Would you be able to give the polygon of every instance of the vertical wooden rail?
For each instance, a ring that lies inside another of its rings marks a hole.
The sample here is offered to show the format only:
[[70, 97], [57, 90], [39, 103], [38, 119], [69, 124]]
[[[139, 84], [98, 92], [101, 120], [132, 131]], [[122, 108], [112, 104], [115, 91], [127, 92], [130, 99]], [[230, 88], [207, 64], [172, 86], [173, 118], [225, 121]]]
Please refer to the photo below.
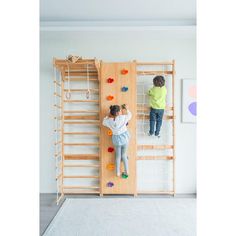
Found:
[[61, 79], [62, 77], [61, 84], [61, 113], [62, 117], [61, 124], [61, 142], [62, 140], [61, 147], [61, 158], [62, 156], [61, 164], [61, 168], [62, 174], [61, 179], [62, 177], [61, 186], [61, 192], [63, 197], [64, 195], [64, 158], [65, 160], [64, 155], [64, 88], [65, 74], [65, 70], [63, 67], [61, 70]]
[[[99, 114], [100, 125], [99, 128], [99, 160], [99, 192], [100, 197], [101, 196], [103, 196], [102, 179], [102, 162], [101, 158], [102, 156], [101, 139], [101, 129], [103, 118], [101, 115], [101, 112]], [[101, 110], [102, 99], [101, 82], [101, 65], [102, 61], [101, 60], [99, 64], [95, 62], [95, 65], [97, 69], [98, 73], [98, 77], [99, 83], [98, 82], [99, 99], [99, 111], [102, 111]]]
[[175, 60], [173, 60], [172, 63], [173, 63], [172, 66], [172, 73], [173, 71], [172, 76], [172, 98], [173, 114], [172, 132], [173, 138], [173, 193], [175, 196], [175, 160], [176, 156], [175, 151], [176, 146], [175, 143], [175, 92], [174, 94], [175, 88]]

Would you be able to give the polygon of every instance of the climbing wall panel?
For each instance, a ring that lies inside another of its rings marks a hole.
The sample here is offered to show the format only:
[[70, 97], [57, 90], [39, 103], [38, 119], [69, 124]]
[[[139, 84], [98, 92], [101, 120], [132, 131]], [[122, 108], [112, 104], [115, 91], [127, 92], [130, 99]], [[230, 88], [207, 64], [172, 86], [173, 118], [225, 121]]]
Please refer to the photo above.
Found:
[[[134, 62], [122, 63], [107, 63], [101, 62], [100, 79], [100, 104], [101, 118], [105, 117], [109, 112], [109, 107], [112, 105], [118, 105], [127, 104], [133, 116], [128, 125], [128, 129], [131, 135], [128, 151], [129, 167], [129, 176], [127, 180], [116, 176], [114, 167], [115, 163], [115, 152], [111, 150], [113, 147], [111, 137], [109, 134], [109, 129], [101, 125], [100, 149], [101, 165], [101, 194], [136, 194], [136, 65]], [[124, 172], [123, 162], [121, 165], [121, 171]]]

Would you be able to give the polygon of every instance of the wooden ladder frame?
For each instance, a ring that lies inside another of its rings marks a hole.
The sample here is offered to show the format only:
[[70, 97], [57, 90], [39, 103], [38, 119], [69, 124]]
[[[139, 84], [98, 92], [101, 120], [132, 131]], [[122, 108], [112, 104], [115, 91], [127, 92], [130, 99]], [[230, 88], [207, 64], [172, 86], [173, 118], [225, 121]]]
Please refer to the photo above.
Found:
[[[99, 110], [92, 111], [97, 115], [90, 116], [85, 114], [91, 112], [88, 110], [65, 110], [65, 103], [80, 103], [85, 101], [79, 100], [65, 100], [65, 92], [69, 91], [64, 87], [68, 80], [68, 65], [70, 70], [71, 84], [74, 81], [81, 81], [86, 80], [86, 73], [78, 70], [85, 68], [87, 64], [92, 65], [94, 70], [89, 73], [92, 77], [93, 81], [98, 81], [98, 89], [91, 89], [92, 92], [97, 93], [101, 96], [100, 80], [101, 76], [100, 65], [101, 61], [94, 59], [81, 60], [76, 63], [68, 63], [68, 61], [54, 58], [53, 63], [55, 68], [60, 74], [61, 81], [54, 78], [54, 87], [57, 88], [54, 92], [54, 96], [58, 99], [59, 103], [55, 103], [54, 108], [59, 112], [59, 117], [54, 117], [55, 121], [60, 121], [61, 125], [58, 129], [54, 131], [59, 133], [61, 138], [55, 145], [61, 145], [60, 153], [55, 153], [55, 158], [61, 156], [61, 160], [59, 163], [62, 171], [56, 176], [56, 180], [59, 184], [59, 191], [57, 197], [57, 205], [59, 203], [65, 194], [96, 194], [103, 195], [102, 188], [102, 177], [101, 151], [97, 154], [91, 155], [69, 154], [64, 152], [65, 146], [98, 146], [100, 151], [101, 149], [101, 145], [100, 141], [97, 143], [64, 143], [64, 135], [90, 135], [101, 136], [101, 124], [103, 117], [99, 116], [101, 103], [101, 99], [95, 100], [91, 100], [90, 103], [95, 103], [99, 104]], [[144, 156], [141, 158], [136, 157], [136, 161], [143, 160], [164, 160], [173, 162], [173, 189], [170, 191], [144, 191], [136, 189], [134, 195], [141, 194], [168, 194], [175, 195], [175, 161], [176, 157], [175, 148], [176, 148], [175, 141], [176, 134], [175, 133], [175, 100], [174, 98], [175, 94], [174, 90], [175, 86], [175, 60], [168, 62], [139, 62], [133, 61], [136, 65], [137, 81], [139, 75], [148, 76], [153, 75], [158, 75], [163, 73], [163, 70], [155, 71], [141, 70], [143, 71], [138, 70], [138, 66], [171, 66], [171, 70], [164, 71], [166, 75], [171, 75], [172, 81], [172, 106], [165, 109], [171, 111], [173, 115], [165, 115], [164, 120], [172, 120], [172, 144], [160, 145], [137, 145], [137, 150], [141, 148], [146, 149], [173, 149], [173, 156]], [[65, 178], [96, 178], [101, 180], [99, 186], [67, 186], [63, 183]], [[75, 175], [70, 177], [64, 174], [64, 168], [76, 168], [78, 167], [89, 168], [99, 168], [99, 176], [83, 176]], [[79, 132], [64, 132], [64, 125], [77, 124], [100, 125], [99, 133]], [[64, 162], [68, 160], [98, 160], [99, 164], [75, 164], [71, 165]], [[85, 89], [77, 88], [72, 87], [70, 91], [72, 92], [80, 92], [85, 91]], [[141, 117], [138, 115], [139, 107], [137, 104], [137, 120]], [[83, 116], [79, 114], [83, 112]], [[144, 119], [148, 119], [147, 115]], [[73, 78], [77, 76], [79, 78]], [[57, 91], [59, 89], [59, 94]]]

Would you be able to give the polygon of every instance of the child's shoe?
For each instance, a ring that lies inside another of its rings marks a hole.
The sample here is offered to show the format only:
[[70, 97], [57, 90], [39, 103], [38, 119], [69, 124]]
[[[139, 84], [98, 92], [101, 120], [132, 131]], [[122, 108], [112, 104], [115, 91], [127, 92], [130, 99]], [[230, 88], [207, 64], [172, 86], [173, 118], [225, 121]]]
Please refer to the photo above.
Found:
[[152, 135], [149, 131], [148, 136], [153, 136], [153, 133]]
[[122, 174], [118, 173], [116, 175], [117, 177], [121, 177], [119, 176]]
[[122, 174], [122, 178], [127, 179], [128, 178], [128, 174], [127, 174], [123, 172]]

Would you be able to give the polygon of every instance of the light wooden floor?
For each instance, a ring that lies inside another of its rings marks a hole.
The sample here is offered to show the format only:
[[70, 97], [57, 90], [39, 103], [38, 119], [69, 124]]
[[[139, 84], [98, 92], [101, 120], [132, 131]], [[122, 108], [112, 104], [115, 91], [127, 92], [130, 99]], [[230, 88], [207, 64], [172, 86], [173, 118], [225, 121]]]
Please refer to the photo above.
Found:
[[[54, 217], [57, 213], [63, 203], [64, 199], [57, 207], [56, 202], [56, 194], [40, 194], [40, 235], [42, 235]], [[73, 198], [100, 198], [99, 196], [89, 195], [79, 195], [81, 196], [73, 195], [69, 195], [66, 197]], [[169, 198], [173, 196], [166, 196], [148, 195], [139, 195], [138, 198]], [[179, 194], [174, 197], [179, 198], [196, 198], [196, 194], [189, 194], [185, 195], [181, 194]], [[118, 195], [120, 196], [112, 195], [114, 196], [108, 195], [110, 196], [103, 196], [106, 198], [116, 198], [123, 197], [132, 198], [132, 196], [124, 196]]]

